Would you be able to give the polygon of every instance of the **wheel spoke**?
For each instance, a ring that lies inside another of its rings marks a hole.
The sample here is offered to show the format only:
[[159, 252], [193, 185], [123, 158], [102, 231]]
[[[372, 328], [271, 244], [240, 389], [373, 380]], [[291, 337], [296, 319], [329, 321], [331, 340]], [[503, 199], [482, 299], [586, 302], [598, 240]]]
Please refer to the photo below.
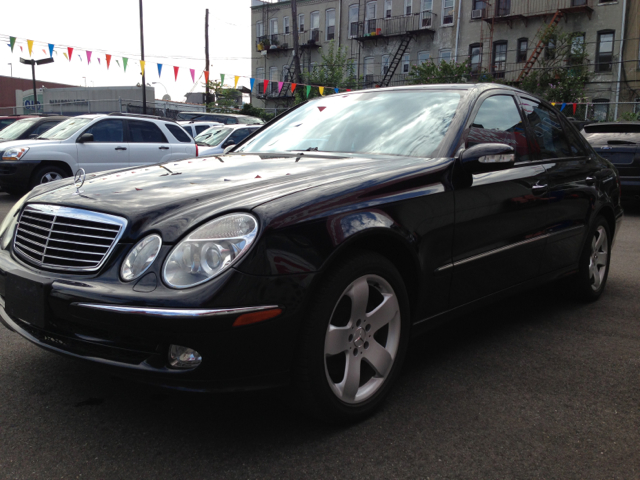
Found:
[[595, 244], [596, 250], [594, 251], [598, 251], [601, 247], [606, 238], [606, 234], [603, 228], [599, 227], [597, 230], [598, 236], [598, 238]]
[[369, 286], [365, 277], [360, 277], [345, 294], [352, 300], [351, 316], [350, 321], [354, 322], [359, 319], [364, 319], [366, 314], [366, 309], [369, 296]]
[[595, 262], [597, 267], [601, 267], [606, 266], [607, 263], [608, 253], [599, 253], [596, 262]]
[[383, 302], [371, 312], [367, 316], [367, 320], [371, 326], [373, 333], [386, 325], [395, 317], [399, 310], [397, 299], [393, 294], [383, 294]]
[[347, 356], [346, 374], [344, 380], [338, 386], [342, 393], [343, 399], [347, 401], [353, 401], [359, 388], [361, 365], [361, 357], [357, 357], [352, 355]]
[[364, 351], [364, 357], [376, 372], [376, 376], [381, 377], [386, 377], [393, 363], [393, 359], [387, 350], [374, 340], [369, 343], [369, 348]]
[[332, 356], [347, 351], [349, 347], [348, 342], [348, 336], [351, 329], [347, 327], [336, 327], [330, 324], [325, 339], [325, 355]]
[[593, 287], [594, 289], [598, 289], [600, 286], [601, 282], [601, 278], [600, 273], [597, 267], [595, 265], [594, 267], [594, 271], [593, 280], [594, 278]]

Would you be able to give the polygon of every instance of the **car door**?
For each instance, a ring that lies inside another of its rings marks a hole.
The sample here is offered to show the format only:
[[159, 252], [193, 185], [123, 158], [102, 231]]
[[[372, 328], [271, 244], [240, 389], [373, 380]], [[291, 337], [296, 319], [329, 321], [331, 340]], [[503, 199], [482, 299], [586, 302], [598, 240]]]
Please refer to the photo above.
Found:
[[482, 143], [501, 143], [513, 146], [515, 150], [515, 165], [505, 170], [471, 175], [461, 172], [459, 158], [456, 165], [455, 194], [455, 227], [454, 231], [452, 305], [459, 306], [535, 277], [538, 273], [540, 260], [544, 247], [544, 231], [547, 220], [546, 206], [543, 197], [544, 192], [545, 168], [533, 162], [524, 122], [515, 95], [510, 92], [488, 93], [479, 98], [470, 116], [463, 137], [464, 149]]
[[120, 168], [125, 168], [129, 166], [129, 156], [128, 143], [126, 142], [124, 122], [119, 119], [107, 119], [98, 121], [80, 134], [89, 133], [93, 135], [93, 141], [81, 143], [77, 143], [78, 166], [82, 168], [88, 173]]
[[135, 120], [127, 119], [130, 144], [130, 166], [160, 163], [171, 160], [171, 145], [164, 134], [156, 124], [152, 122], [141, 120]]
[[541, 264], [541, 274], [548, 273], [577, 262], [582, 246], [585, 230], [589, 222], [591, 209], [597, 197], [596, 173], [602, 168], [585, 144], [585, 140], [572, 128], [560, 112], [534, 98], [521, 95], [523, 109], [532, 134], [533, 146], [537, 159], [542, 161], [547, 173], [546, 179], [549, 222], [547, 230], [548, 238]]

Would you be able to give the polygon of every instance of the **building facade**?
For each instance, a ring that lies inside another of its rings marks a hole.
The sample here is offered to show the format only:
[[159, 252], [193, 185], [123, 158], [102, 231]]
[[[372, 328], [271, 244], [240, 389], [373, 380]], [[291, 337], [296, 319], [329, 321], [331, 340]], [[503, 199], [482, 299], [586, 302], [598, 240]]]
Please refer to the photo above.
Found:
[[[589, 59], [589, 69], [593, 73], [584, 102], [594, 104], [584, 112], [590, 116], [610, 117], [616, 109], [615, 101], [635, 101], [633, 89], [629, 89], [623, 74], [637, 82], [638, 54], [638, 0], [306, 0], [297, 0], [297, 7], [301, 70], [306, 73], [322, 64], [321, 51], [333, 40], [336, 46], [344, 47], [354, 66], [360, 88], [406, 84], [411, 66], [430, 60], [463, 61], [469, 58], [473, 72], [487, 71], [495, 78], [517, 83], [533, 53], [544, 55], [549, 50], [538, 44], [541, 35], [550, 24], [557, 24], [562, 31], [572, 33], [575, 41], [584, 45]], [[256, 81], [253, 104], [262, 108], [285, 107], [292, 103], [291, 94], [287, 86], [278, 92], [277, 83], [270, 83], [265, 93], [261, 80], [293, 82], [293, 25], [290, 1], [253, 1], [252, 7], [252, 74]], [[625, 60], [625, 69], [620, 69], [622, 48], [626, 57], [635, 55], [636, 64]], [[620, 104], [620, 112], [636, 109], [633, 104]], [[622, 42], [623, 36], [637, 39]]]

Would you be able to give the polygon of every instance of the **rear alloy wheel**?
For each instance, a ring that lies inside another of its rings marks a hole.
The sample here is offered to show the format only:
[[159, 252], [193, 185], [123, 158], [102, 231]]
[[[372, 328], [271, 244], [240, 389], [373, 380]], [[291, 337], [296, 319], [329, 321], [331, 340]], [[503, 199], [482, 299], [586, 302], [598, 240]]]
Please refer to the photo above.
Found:
[[583, 249], [580, 259], [579, 271], [576, 277], [575, 286], [576, 293], [579, 299], [590, 301], [597, 300], [604, 290], [608, 276], [610, 260], [610, 233], [607, 221], [602, 217], [598, 217], [594, 225], [591, 230]]
[[391, 262], [382, 256], [372, 253], [362, 253], [352, 258], [336, 269], [326, 274], [309, 309], [310, 315], [305, 326], [296, 379], [297, 387], [302, 396], [306, 409], [321, 419], [334, 422], [354, 421], [365, 417], [377, 409], [389, 391], [399, 372], [407, 348], [409, 324], [408, 298], [402, 278]]
[[31, 182], [31, 188], [42, 184], [46, 184], [51, 182], [65, 178], [69, 175], [61, 168], [54, 166], [45, 166], [38, 169], [33, 175]]

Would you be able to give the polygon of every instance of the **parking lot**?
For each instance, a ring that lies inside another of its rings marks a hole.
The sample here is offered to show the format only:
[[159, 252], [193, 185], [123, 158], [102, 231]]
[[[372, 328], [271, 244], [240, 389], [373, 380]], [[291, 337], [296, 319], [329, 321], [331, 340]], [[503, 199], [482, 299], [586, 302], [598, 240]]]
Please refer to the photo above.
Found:
[[[630, 203], [613, 252], [607, 290], [596, 304], [577, 304], [555, 286], [541, 288], [478, 311], [413, 341], [401, 379], [381, 411], [362, 423], [346, 427], [322, 426], [293, 410], [287, 391], [248, 394], [216, 395], [174, 392], [121, 380], [84, 363], [45, 352], [2, 327], [0, 331], [0, 478], [319, 478], [461, 478], [628, 479], [640, 477], [640, 249], [640, 206]], [[0, 192], [0, 219], [17, 199]]]

